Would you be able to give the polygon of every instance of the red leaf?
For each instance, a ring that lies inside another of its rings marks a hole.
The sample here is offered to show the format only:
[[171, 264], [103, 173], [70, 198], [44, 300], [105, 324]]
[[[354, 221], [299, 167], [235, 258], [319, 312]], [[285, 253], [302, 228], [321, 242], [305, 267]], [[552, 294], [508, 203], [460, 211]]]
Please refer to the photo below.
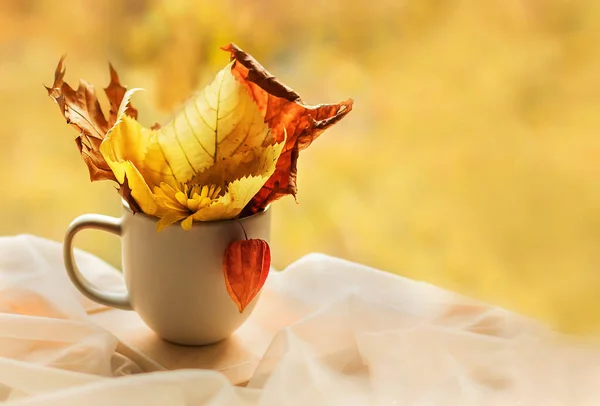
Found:
[[223, 270], [227, 292], [237, 306], [241, 313], [259, 292], [266, 280], [270, 267], [271, 259], [270, 248], [267, 242], [261, 239], [246, 239], [232, 242], [226, 249], [223, 260]]
[[345, 117], [352, 109], [353, 103], [352, 99], [334, 104], [322, 104], [314, 106], [305, 105], [302, 101], [300, 95], [284, 84], [280, 82], [263, 67], [251, 56], [232, 43], [222, 48], [230, 53], [231, 59], [236, 61], [232, 68], [232, 74], [245, 88], [252, 99], [256, 104], [268, 125], [275, 140], [280, 143], [286, 135], [286, 143], [276, 165], [276, 170], [263, 187], [254, 197], [250, 203], [244, 208], [243, 215], [255, 213], [265, 208], [272, 202], [286, 195], [296, 196], [297, 189], [296, 180], [296, 169], [299, 152], [307, 148], [322, 133]]

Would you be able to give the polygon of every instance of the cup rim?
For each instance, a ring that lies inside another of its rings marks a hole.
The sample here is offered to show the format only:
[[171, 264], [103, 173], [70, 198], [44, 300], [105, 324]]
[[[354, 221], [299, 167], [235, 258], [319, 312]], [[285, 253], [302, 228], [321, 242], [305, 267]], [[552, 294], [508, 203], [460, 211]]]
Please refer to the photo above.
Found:
[[[192, 227], [198, 227], [203, 225], [212, 224], [220, 224], [224, 223], [241, 221], [245, 221], [250, 219], [267, 213], [271, 205], [270, 204], [259, 212], [241, 218], [237, 218], [221, 220], [197, 221], [193, 221]], [[122, 205], [126, 211], [132, 215], [141, 216], [149, 220], [154, 222], [158, 222], [159, 218], [148, 214], [141, 211], [134, 213], [128, 203], [123, 199], [121, 199]], [[179, 220], [178, 222], [173, 224], [178, 224]]]

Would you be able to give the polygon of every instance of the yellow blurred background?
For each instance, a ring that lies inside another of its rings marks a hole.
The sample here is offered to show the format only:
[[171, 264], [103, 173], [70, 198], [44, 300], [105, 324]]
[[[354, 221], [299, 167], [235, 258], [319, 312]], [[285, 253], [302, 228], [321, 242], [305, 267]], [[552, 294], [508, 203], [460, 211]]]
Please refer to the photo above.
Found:
[[[244, 1], [120, 0], [63, 2], [26, 0], [0, 0], [0, 164], [2, 187], [0, 235], [30, 233], [60, 241], [70, 220], [89, 211], [119, 216], [121, 202], [112, 183], [92, 182], [73, 142], [76, 132], [67, 125], [42, 85], [50, 85], [60, 54], [67, 53], [67, 81], [85, 78], [99, 90], [108, 83], [107, 61], [112, 61], [125, 85], [149, 90], [133, 99], [144, 125], [166, 121], [192, 90], [208, 84], [229, 58], [219, 47], [235, 41], [311, 104], [355, 99], [354, 111], [300, 155], [298, 202], [289, 197], [274, 203], [273, 264], [280, 269], [309, 252], [323, 252], [451, 289], [545, 320], [564, 331], [586, 333], [600, 331], [600, 29], [600, 3], [596, 0], [383, 0]], [[119, 267], [119, 240], [92, 231], [79, 239], [79, 245]]]

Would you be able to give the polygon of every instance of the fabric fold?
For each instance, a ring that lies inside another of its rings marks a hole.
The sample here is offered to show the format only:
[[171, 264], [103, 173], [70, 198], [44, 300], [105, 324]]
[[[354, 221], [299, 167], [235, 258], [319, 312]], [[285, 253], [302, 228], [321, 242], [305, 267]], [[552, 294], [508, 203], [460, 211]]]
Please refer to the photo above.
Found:
[[[232, 365], [219, 364], [219, 368], [253, 375], [245, 388], [233, 386], [222, 373], [210, 370], [188, 369], [146, 373], [118, 348], [129, 348], [112, 333], [94, 323], [87, 314], [102, 310], [81, 297], [65, 276], [60, 244], [35, 237], [23, 235], [0, 238], [0, 400], [10, 405], [212, 405], [404, 405], [540, 405], [583, 405], [600, 403], [600, 352], [597, 347], [555, 333], [539, 322], [436, 287], [321, 254], [311, 254], [290, 265], [286, 270], [270, 274], [255, 312], [223, 348], [229, 351], [251, 351], [253, 360], [239, 364], [242, 357], [231, 356]], [[109, 289], [124, 289], [121, 273], [92, 255], [78, 250], [75, 258], [91, 281]]]

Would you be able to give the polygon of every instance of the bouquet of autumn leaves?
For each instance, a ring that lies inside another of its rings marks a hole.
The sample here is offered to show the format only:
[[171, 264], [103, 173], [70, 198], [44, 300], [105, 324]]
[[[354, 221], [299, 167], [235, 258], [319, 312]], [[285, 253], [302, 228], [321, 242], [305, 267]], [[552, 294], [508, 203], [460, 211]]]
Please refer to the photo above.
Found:
[[[150, 128], [143, 127], [137, 120], [138, 112], [130, 103], [131, 94], [141, 89], [127, 90], [119, 81], [116, 71], [110, 66], [110, 84], [104, 89], [111, 109], [105, 117], [93, 86], [81, 80], [76, 91], [64, 81], [64, 56], [56, 67], [54, 85], [46, 88], [50, 97], [57, 103], [66, 121], [80, 133], [74, 140], [89, 171], [91, 181], [107, 180], [117, 182], [119, 194], [134, 213], [141, 212], [157, 218], [157, 231], [176, 223], [188, 231], [195, 222], [235, 219], [262, 211], [272, 202], [286, 195], [296, 196], [296, 167], [299, 153], [325, 130], [343, 118], [352, 108], [352, 99], [340, 103], [311, 106], [304, 105], [299, 95], [270, 74], [251, 56], [232, 43], [222, 50], [230, 53], [230, 63], [218, 73], [213, 82], [186, 102], [178, 114], [162, 127], [156, 124]], [[232, 276], [237, 274], [240, 281], [255, 278], [242, 278], [242, 274], [253, 272], [264, 274], [260, 279], [263, 283], [270, 266], [270, 254], [268, 244], [261, 240], [247, 240], [233, 243], [227, 249], [223, 262], [228, 291], [241, 310], [249, 300], [239, 299], [244, 290], [259, 290], [241, 286], [236, 294]], [[241, 258], [245, 256], [253, 258], [253, 267]], [[243, 262], [251, 269], [241, 269]]]

